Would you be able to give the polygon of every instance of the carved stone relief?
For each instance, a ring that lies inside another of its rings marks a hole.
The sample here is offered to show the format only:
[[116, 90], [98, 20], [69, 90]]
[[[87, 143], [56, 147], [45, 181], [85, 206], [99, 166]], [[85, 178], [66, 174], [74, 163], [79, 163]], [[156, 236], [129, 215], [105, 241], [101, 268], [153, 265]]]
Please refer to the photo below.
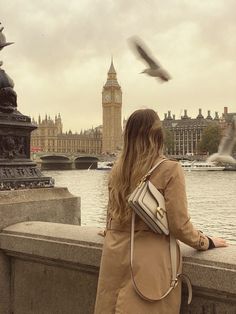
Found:
[[27, 158], [27, 146], [26, 137], [22, 136], [10, 136], [0, 135], [0, 158], [6, 159], [23, 158]]

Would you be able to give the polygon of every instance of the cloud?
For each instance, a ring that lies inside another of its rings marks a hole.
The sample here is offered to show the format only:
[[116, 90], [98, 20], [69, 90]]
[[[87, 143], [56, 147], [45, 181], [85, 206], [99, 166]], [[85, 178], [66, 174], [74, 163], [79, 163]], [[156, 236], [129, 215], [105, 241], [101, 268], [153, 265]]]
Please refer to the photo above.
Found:
[[[178, 113], [185, 106], [193, 113], [200, 106], [219, 111], [225, 105], [235, 104], [236, 84], [235, 80], [236, 64], [235, 58], [236, 46], [235, 32], [236, 28], [235, 14], [236, 4], [235, 0], [228, 0], [227, 4], [222, 0], [206, 1], [190, 0], [169, 0], [163, 1], [149, 0], [145, 1], [107, 0], [102, 1], [94, 0], [67, 1], [63, 0], [51, 1], [12, 0], [0, 4], [1, 20], [5, 28], [5, 33], [8, 41], [15, 41], [15, 45], [1, 51], [1, 58], [4, 62], [4, 67], [15, 82], [21, 111], [32, 115], [49, 112], [52, 116], [61, 111], [65, 129], [77, 130], [101, 123], [101, 95], [102, 87], [105, 82], [111, 54], [113, 54], [118, 76], [123, 92], [123, 111], [126, 116], [139, 106], [159, 107], [162, 114], [173, 106]], [[138, 74], [145, 66], [132, 54], [125, 39], [136, 34], [141, 37], [174, 78], [168, 85], [158, 85], [155, 80]]]

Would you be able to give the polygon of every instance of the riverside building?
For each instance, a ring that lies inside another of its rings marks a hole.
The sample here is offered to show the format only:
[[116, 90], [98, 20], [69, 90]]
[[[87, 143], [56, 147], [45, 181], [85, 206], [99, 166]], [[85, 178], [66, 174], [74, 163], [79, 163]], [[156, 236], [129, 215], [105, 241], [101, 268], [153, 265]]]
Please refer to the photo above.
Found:
[[57, 114], [54, 119], [51, 118], [46, 115], [44, 119], [39, 116], [37, 122], [33, 120], [33, 123], [37, 125], [38, 128], [32, 132], [31, 141], [31, 151], [36, 152], [44, 152], [67, 153], [77, 153], [96, 154], [100, 154], [102, 149], [102, 134], [101, 127], [98, 127], [83, 131], [79, 133], [72, 133], [71, 131], [63, 133], [63, 126], [61, 118], [59, 113], [58, 117]]
[[[37, 121], [32, 121], [39, 127], [32, 132], [31, 141], [31, 151], [35, 152], [39, 151], [43, 152], [62, 153], [81, 153], [98, 155], [103, 154], [113, 154], [118, 152], [122, 146], [122, 127], [121, 123], [122, 115], [122, 90], [117, 80], [117, 76], [112, 60], [107, 75], [107, 80], [102, 91], [102, 108], [103, 112], [102, 119], [102, 125], [97, 127], [76, 133], [69, 132], [63, 132], [63, 126], [60, 114], [53, 119], [47, 116], [43, 119], [39, 116]], [[220, 125], [223, 133], [232, 118], [236, 113], [229, 113], [227, 107], [224, 107], [224, 112], [220, 118], [217, 111], [212, 117], [209, 110], [206, 117], [204, 117], [200, 108], [198, 114], [195, 118], [188, 117], [187, 110], [184, 110], [184, 115], [178, 119], [169, 111], [165, 115], [163, 122], [163, 127], [168, 131], [171, 144], [166, 146], [166, 153], [170, 155], [180, 156], [189, 155], [195, 155], [199, 154], [199, 145], [205, 128], [210, 124], [214, 123]], [[123, 128], [127, 120], [123, 119]]]
[[218, 112], [216, 112], [213, 118], [209, 109], [205, 118], [202, 113], [202, 109], [199, 109], [198, 115], [194, 118], [189, 117], [186, 110], [184, 110], [184, 115], [180, 119], [176, 119], [174, 113], [172, 116], [171, 111], [166, 112], [163, 122], [163, 127], [168, 130], [171, 138], [172, 144], [166, 147], [166, 153], [170, 155], [180, 156], [191, 155], [195, 155], [199, 154], [199, 144], [202, 138], [202, 135], [206, 127], [210, 124], [218, 124], [221, 128], [223, 133], [232, 118], [236, 113], [228, 113], [228, 107], [224, 107], [224, 112], [220, 118]]

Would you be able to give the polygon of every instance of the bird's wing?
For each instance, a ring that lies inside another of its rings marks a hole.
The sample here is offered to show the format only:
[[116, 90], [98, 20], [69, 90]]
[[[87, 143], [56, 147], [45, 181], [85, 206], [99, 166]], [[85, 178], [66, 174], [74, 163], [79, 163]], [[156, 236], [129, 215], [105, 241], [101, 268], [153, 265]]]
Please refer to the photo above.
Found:
[[171, 78], [170, 74], [164, 69], [162, 68], [160, 68], [156, 71], [158, 71], [157, 79], [162, 82], [165, 81], [169, 81]]
[[142, 58], [147, 62], [151, 69], [152, 68], [159, 68], [160, 66], [160, 64], [149, 55], [148, 54], [145, 50], [140, 43], [136, 42], [134, 42], [136, 49], [140, 56]]
[[236, 116], [234, 116], [231, 125], [227, 128], [225, 136], [222, 139], [219, 145], [218, 152], [219, 154], [223, 155], [228, 154], [230, 155], [236, 142]]
[[207, 162], [217, 162], [221, 163], [236, 164], [236, 160], [231, 156], [227, 154], [228, 155], [222, 155], [218, 153], [216, 153], [212, 154], [212, 155], [208, 157]]

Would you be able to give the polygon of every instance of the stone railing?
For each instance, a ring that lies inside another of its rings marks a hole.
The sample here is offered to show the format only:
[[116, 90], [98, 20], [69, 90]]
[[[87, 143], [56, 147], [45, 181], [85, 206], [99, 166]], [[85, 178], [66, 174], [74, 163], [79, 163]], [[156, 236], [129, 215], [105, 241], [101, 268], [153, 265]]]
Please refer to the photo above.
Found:
[[[17, 314], [92, 314], [94, 306], [103, 238], [97, 235], [99, 228], [85, 227], [58, 223], [34, 221], [18, 223], [4, 228], [0, 234], [0, 251], [4, 258], [0, 259], [1, 277], [1, 288], [5, 289], [1, 292], [0, 307], [0, 314], [12, 313]], [[182, 313], [201, 314], [205, 313], [214, 314], [236, 314], [236, 246], [203, 252], [198, 252], [183, 245], [184, 264], [182, 269], [191, 279], [193, 286], [193, 300], [190, 306], [186, 306], [186, 297], [183, 291]]]

